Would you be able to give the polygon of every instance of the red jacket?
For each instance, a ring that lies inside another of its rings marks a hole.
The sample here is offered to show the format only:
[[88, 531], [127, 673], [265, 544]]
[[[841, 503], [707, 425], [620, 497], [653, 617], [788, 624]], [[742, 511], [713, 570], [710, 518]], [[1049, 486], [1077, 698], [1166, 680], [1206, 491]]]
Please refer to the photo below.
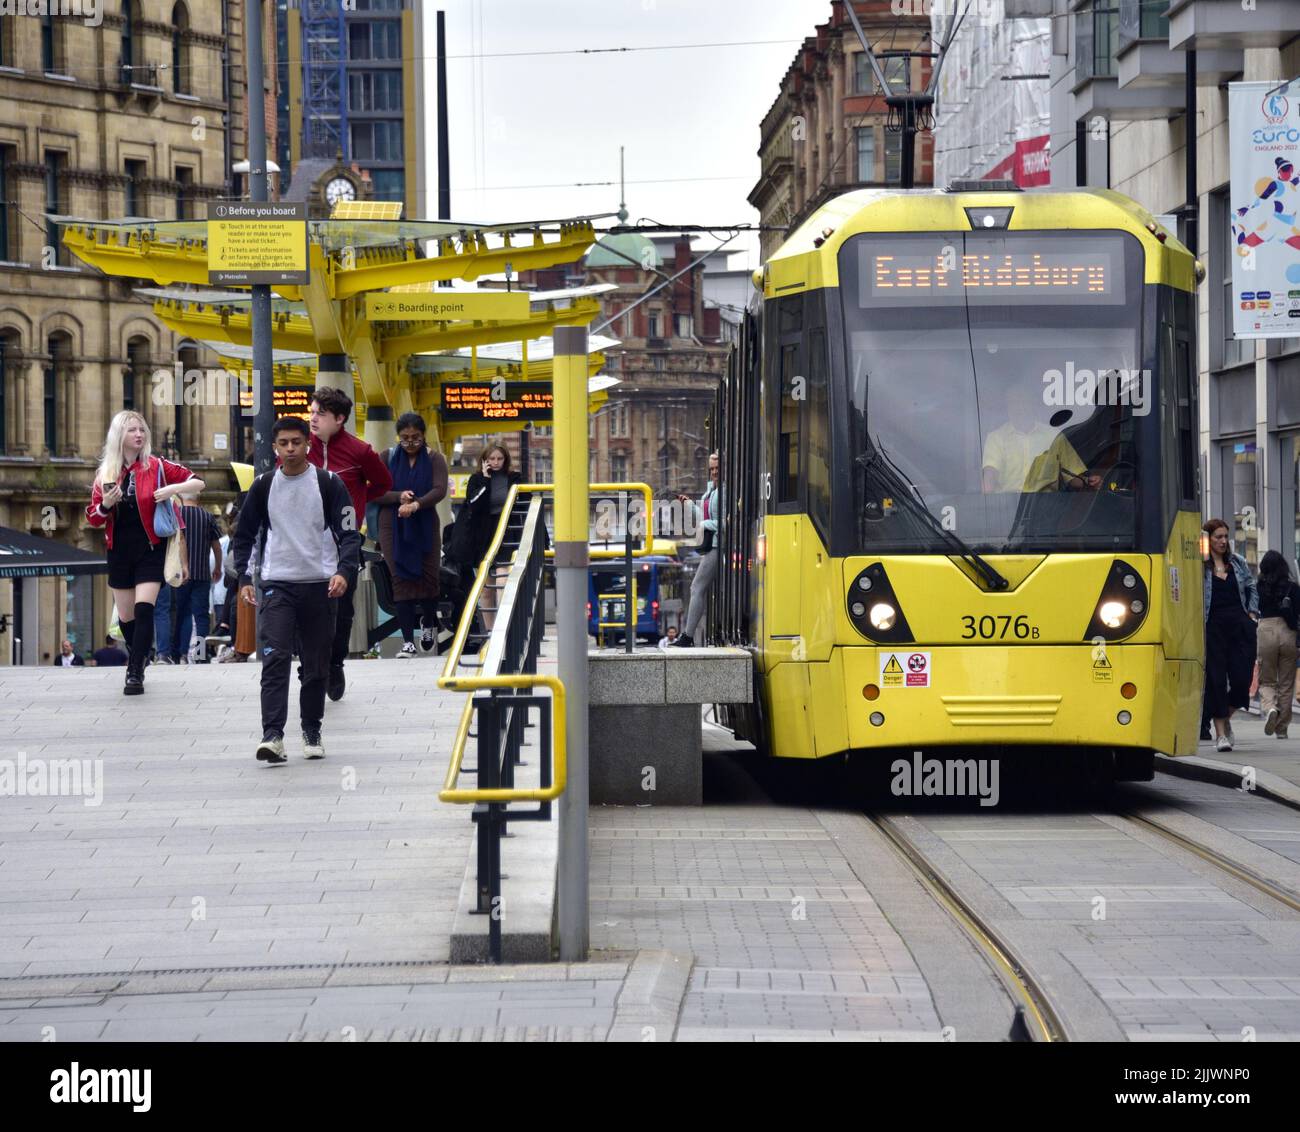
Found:
[[309, 463], [339, 475], [348, 491], [355, 511], [356, 529], [360, 530], [365, 520], [366, 504], [392, 490], [392, 478], [387, 466], [370, 444], [341, 428], [329, 442], [323, 442], [312, 435], [307, 458]]
[[[150, 455], [147, 472], [138, 463], [132, 466], [136, 471], [136, 501], [141, 520], [151, 545], [157, 545], [160, 541], [152, 530], [155, 505], [154, 494], [157, 488], [158, 466], [162, 464], [164, 484], [178, 484], [193, 478], [193, 473], [187, 467]], [[111, 509], [106, 516], [100, 513], [99, 507], [102, 500], [102, 484], [97, 480], [93, 486], [91, 501], [86, 510], [87, 519], [92, 527], [106, 527], [106, 544], [108, 549], [112, 549], [116, 508]], [[124, 468], [117, 482], [124, 488], [130, 468]], [[183, 529], [183, 519], [178, 517], [178, 525]]]

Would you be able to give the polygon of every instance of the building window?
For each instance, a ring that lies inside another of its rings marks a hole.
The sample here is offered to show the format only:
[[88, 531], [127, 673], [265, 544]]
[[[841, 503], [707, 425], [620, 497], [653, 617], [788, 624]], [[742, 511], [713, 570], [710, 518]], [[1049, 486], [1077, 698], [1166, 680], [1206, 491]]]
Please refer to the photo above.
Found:
[[550, 454], [540, 453], [530, 453], [530, 460], [531, 470], [530, 482], [537, 483], [552, 483], [552, 467]]
[[405, 197], [405, 173], [401, 170], [372, 170], [371, 174], [372, 188], [374, 199], [392, 201], [403, 201]]
[[875, 128], [868, 126], [856, 128], [857, 154], [857, 180], [862, 183], [872, 183], [876, 181], [875, 164]]
[[54, 14], [46, 14], [42, 17], [41, 32], [41, 59], [43, 72], [51, 74], [63, 74], [65, 65], [62, 26]]
[[53, 263], [59, 266], [69, 266], [69, 256], [61, 241], [61, 226], [48, 216], [66, 215], [68, 211], [64, 187], [64, 177], [67, 161], [67, 153], [46, 149], [44, 156], [46, 170], [45, 181], [46, 245], [53, 250]]
[[609, 418], [609, 437], [614, 438], [627, 438], [629, 434], [629, 417], [628, 406], [626, 402], [617, 402], [610, 405]]
[[15, 262], [18, 257], [17, 240], [18, 232], [16, 211], [18, 192], [17, 179], [13, 176], [11, 169], [15, 156], [14, 146], [0, 146], [0, 261]]
[[1119, 44], [1119, 11], [1113, 0], [1093, 0], [1075, 15], [1076, 73], [1079, 79], [1110, 77], [1116, 75], [1116, 56]]
[[375, 22], [356, 22], [348, 24], [348, 59], [353, 60], [384, 60], [401, 61], [400, 22], [387, 20]]
[[58, 333], [47, 338], [48, 362], [44, 372], [43, 421], [43, 439], [45, 448], [50, 455], [60, 455], [59, 439], [67, 430], [67, 406], [60, 407], [60, 388], [65, 382], [72, 356], [71, 339], [66, 333]]
[[147, 174], [147, 167], [144, 161], [127, 159], [124, 164], [126, 180], [124, 207], [125, 217], [146, 217], [145, 197], [142, 184]]
[[397, 161], [402, 159], [403, 143], [403, 123], [399, 121], [354, 122], [351, 126], [352, 159], [357, 160]]
[[693, 320], [691, 315], [674, 315], [675, 333], [676, 337], [683, 338], [691, 338], [693, 335]]
[[628, 483], [628, 458], [625, 452], [611, 453], [611, 482], [620, 483]]
[[4, 333], [0, 338], [0, 455], [7, 454], [7, 443], [8, 421], [6, 392], [9, 378], [8, 369], [8, 364], [9, 353], [12, 348], [13, 340], [12, 336]]
[[664, 356], [660, 354], [653, 355], [652, 363], [654, 371], [659, 372], [663, 372], [665, 367], [665, 361]]
[[[910, 59], [906, 57], [891, 57], [881, 58], [878, 55], [877, 60], [883, 70], [890, 89], [887, 93], [899, 93], [910, 89]], [[880, 90], [865, 52], [856, 52], [854, 56], [854, 94], [872, 94]]]
[[397, 112], [402, 110], [402, 72], [398, 70], [355, 73], [349, 76], [349, 108], [353, 111], [386, 111]]
[[123, 397], [122, 408], [139, 411], [148, 418], [148, 407], [152, 404], [150, 379], [151, 361], [151, 350], [149, 341], [142, 337], [134, 337], [128, 343], [127, 350], [128, 366], [123, 378]]
[[656, 338], [660, 337], [660, 315], [658, 311], [653, 311], [648, 313], [647, 318], [647, 336], [651, 338]]
[[0, 19], [0, 66], [13, 67], [13, 36], [14, 20]]
[[191, 93], [189, 50], [188, 37], [190, 22], [187, 8], [183, 3], [177, 3], [172, 9], [172, 26], [171, 59], [173, 92], [183, 94]]
[[885, 180], [887, 184], [901, 184], [902, 132], [893, 132], [887, 130], [885, 134]]
[[175, 207], [177, 220], [188, 220], [193, 218], [194, 170], [188, 167], [177, 166], [175, 170], [176, 192]]

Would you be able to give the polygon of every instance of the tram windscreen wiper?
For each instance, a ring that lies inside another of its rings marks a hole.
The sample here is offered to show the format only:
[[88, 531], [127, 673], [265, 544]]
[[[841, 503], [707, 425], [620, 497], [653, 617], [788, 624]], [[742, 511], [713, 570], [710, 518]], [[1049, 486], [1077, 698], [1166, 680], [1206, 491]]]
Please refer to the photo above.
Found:
[[970, 563], [992, 590], [1006, 590], [1010, 582], [954, 532], [944, 527], [942, 521], [933, 514], [925, 504], [916, 485], [909, 480], [878, 445], [872, 445], [868, 452], [855, 458], [855, 461], [876, 484], [890, 492], [893, 502], [901, 505], [913, 517], [921, 521], [944, 540], [962, 559]]

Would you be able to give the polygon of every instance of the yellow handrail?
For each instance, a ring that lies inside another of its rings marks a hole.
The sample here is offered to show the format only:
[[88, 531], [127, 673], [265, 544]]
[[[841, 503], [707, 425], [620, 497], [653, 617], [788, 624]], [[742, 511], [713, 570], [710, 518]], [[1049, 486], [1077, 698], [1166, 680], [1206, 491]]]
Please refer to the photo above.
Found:
[[[504, 538], [515, 502], [521, 492], [541, 492], [554, 490], [551, 484], [516, 484], [511, 486], [494, 536], [477, 571], [442, 673], [437, 682], [438, 688], [472, 693], [483, 689], [548, 687], [552, 693], [552, 713], [554, 781], [548, 789], [502, 788], [461, 789], [457, 787], [473, 712], [473, 697], [467, 700], [455, 735], [446, 781], [438, 796], [440, 801], [456, 804], [501, 803], [555, 800], [565, 789], [567, 764], [564, 686], [557, 677], [532, 674], [497, 676], [456, 676], [478, 602]], [[652, 521], [652, 492], [648, 485], [641, 483], [590, 484], [593, 491], [638, 491], [645, 499], [647, 525]], [[591, 558], [619, 558], [627, 556], [625, 552], [591, 550]], [[634, 558], [652, 553], [652, 540], [646, 537], [643, 547], [632, 552]]]

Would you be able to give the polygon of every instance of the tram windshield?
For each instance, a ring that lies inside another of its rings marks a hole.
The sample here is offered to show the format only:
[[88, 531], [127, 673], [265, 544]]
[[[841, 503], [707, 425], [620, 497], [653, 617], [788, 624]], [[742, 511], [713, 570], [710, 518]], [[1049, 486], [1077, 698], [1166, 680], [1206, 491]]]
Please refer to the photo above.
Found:
[[1141, 367], [1141, 245], [1122, 233], [993, 232], [868, 235], [847, 242], [841, 254], [841, 283], [846, 331], [856, 536], [863, 549], [947, 553], [944, 541], [915, 508], [897, 501], [906, 492], [975, 552], [990, 553], [1105, 549], [1132, 544], [1135, 537], [1137, 473], [1136, 423], [1156, 405], [1151, 373]]

